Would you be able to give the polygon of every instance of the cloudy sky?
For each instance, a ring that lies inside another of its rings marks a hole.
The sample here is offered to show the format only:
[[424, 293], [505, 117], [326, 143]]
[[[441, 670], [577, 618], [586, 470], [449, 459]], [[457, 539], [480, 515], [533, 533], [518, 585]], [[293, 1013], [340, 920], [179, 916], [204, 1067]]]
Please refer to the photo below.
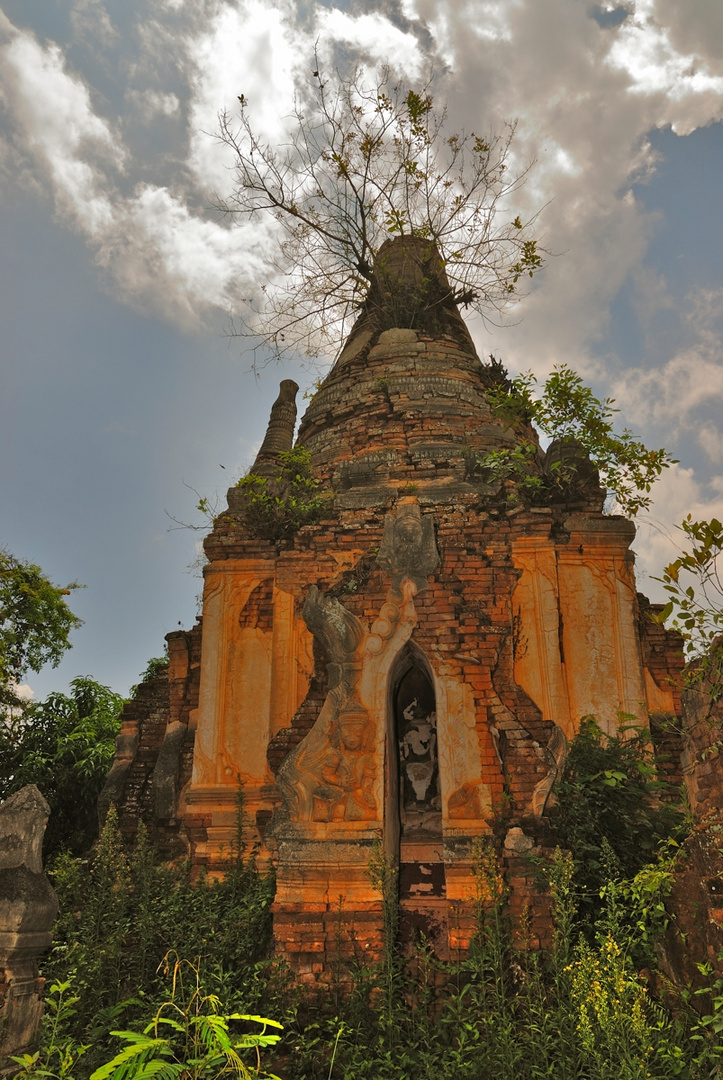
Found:
[[649, 578], [673, 555], [672, 528], [688, 511], [699, 517], [723, 514], [723, 261], [720, 256], [723, 161], [723, 5], [717, 0], [638, 0], [598, 4], [581, 0], [186, 0], [0, 0], [0, 544], [41, 565], [56, 582], [82, 581], [73, 606], [86, 622], [62, 666], [29, 678], [37, 697], [87, 673], [125, 693], [149, 657], [162, 653], [164, 633], [194, 621], [199, 580], [192, 570], [200, 534], [172, 527], [171, 517], [199, 524], [196, 493], [218, 499], [254, 458], [280, 378], [295, 377], [304, 387], [314, 377], [292, 361], [253, 373], [242, 343], [227, 336], [229, 320], [269, 275], [270, 237], [264, 226], [232, 227], [210, 209], [212, 191], [229, 189], [229, 159], [214, 139], [218, 113], [246, 95], [255, 125], [270, 141], [282, 140], [295, 92], [309, 92], [315, 41], [325, 64], [345, 70], [389, 65], [411, 84], [432, 71], [454, 127], [489, 132], [517, 119], [517, 160], [537, 162], [519, 201], [521, 212], [544, 206], [538, 228], [553, 256], [509, 326], [472, 327], [481, 352], [494, 351], [514, 371], [548, 372], [556, 362], [571, 364], [602, 394], [616, 397], [622, 424], [681, 460], [664, 478], [635, 544], [644, 591], [656, 589]]

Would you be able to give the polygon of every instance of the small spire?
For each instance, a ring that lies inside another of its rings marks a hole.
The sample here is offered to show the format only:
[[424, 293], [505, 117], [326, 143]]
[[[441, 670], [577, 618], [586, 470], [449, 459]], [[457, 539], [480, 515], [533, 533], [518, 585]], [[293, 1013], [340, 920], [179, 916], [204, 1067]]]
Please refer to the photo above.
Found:
[[296, 396], [300, 387], [294, 380], [286, 379], [281, 381], [279, 394], [272, 407], [265, 437], [250, 472], [259, 475], [270, 475], [276, 472], [278, 453], [292, 450], [297, 413]]

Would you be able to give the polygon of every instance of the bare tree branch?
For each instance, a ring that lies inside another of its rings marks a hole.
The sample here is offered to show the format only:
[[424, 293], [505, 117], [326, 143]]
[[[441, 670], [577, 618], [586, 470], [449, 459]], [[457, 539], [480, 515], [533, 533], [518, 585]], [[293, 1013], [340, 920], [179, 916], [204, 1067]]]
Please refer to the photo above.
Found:
[[240, 96], [240, 115], [220, 114], [218, 139], [233, 152], [233, 189], [227, 197], [214, 196], [216, 209], [234, 218], [274, 217], [283, 233], [274, 269], [276, 274], [233, 323], [232, 334], [253, 337], [277, 356], [299, 349], [309, 356], [338, 349], [367, 297], [373, 266], [382, 243], [395, 235], [427, 239], [439, 250], [454, 298], [486, 318], [505, 312], [519, 299], [521, 282], [543, 268], [545, 252], [533, 235], [537, 214], [526, 221], [512, 214], [511, 199], [524, 182], [531, 166], [512, 176], [507, 167], [516, 126], [510, 123], [503, 134], [483, 138], [474, 133], [446, 133], [446, 111], [435, 107], [427, 85], [417, 92], [395, 82], [387, 68], [371, 86], [356, 72], [350, 79], [329, 79], [319, 73], [317, 60], [313, 98], [295, 106], [290, 140], [277, 148], [261, 141], [251, 125], [246, 98]]

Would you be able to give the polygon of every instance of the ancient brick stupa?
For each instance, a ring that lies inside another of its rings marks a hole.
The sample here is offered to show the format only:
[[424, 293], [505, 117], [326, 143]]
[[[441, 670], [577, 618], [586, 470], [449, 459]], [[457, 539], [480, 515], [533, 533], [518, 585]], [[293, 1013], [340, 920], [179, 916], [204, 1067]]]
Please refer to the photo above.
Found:
[[[235, 487], [207, 540], [203, 618], [191, 632], [169, 634], [170, 681], [149, 685], [126, 713], [116, 761], [101, 801], [118, 801], [122, 826], [129, 834], [142, 814], [168, 854], [188, 852], [194, 864], [217, 871], [229, 854], [239, 779], [253, 838], [277, 870], [274, 928], [277, 949], [303, 979], [325, 979], [337, 950], [377, 952], [381, 933], [381, 895], [369, 875], [370, 857], [379, 843], [397, 875], [403, 933], [421, 927], [442, 956], [467, 947], [473, 928], [473, 849], [479, 836], [496, 839], [509, 877], [513, 915], [530, 902], [534, 937], [545, 937], [545, 912], [526, 867], [525, 854], [550, 842], [549, 808], [568, 742], [586, 715], [614, 733], [621, 710], [647, 724], [649, 714], [676, 709], [668, 668], [675, 665], [663, 630], [641, 619], [630, 549], [635, 527], [623, 517], [605, 516], [596, 472], [573, 445], [555, 443], [543, 454], [533, 430], [520, 418], [512, 426], [493, 414], [486, 394], [505, 377], [498, 364], [482, 364], [458, 311], [440, 259], [424, 240], [399, 239], [383, 245], [368, 299], [339, 357], [303, 417], [296, 441], [311, 453], [312, 471], [328, 496], [320, 519], [280, 538], [263, 538], [249, 513], [248, 488]], [[280, 452], [292, 449], [296, 385], [286, 380], [253, 472], [274, 483]], [[538, 484], [490, 466], [490, 453], [528, 443], [525, 468]], [[575, 467], [552, 469], [562, 457]]]

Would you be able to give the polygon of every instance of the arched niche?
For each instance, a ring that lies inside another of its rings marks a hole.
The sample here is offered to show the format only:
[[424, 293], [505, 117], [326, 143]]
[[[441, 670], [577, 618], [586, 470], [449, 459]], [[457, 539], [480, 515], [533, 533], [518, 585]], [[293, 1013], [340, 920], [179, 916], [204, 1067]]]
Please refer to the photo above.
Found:
[[437, 703], [432, 674], [424, 653], [410, 641], [397, 657], [390, 673], [385, 837], [388, 857], [399, 866], [399, 893], [403, 934], [408, 939], [420, 930], [429, 941], [439, 937], [441, 926], [446, 920], [446, 892], [442, 837], [441, 788], [437, 739]]

